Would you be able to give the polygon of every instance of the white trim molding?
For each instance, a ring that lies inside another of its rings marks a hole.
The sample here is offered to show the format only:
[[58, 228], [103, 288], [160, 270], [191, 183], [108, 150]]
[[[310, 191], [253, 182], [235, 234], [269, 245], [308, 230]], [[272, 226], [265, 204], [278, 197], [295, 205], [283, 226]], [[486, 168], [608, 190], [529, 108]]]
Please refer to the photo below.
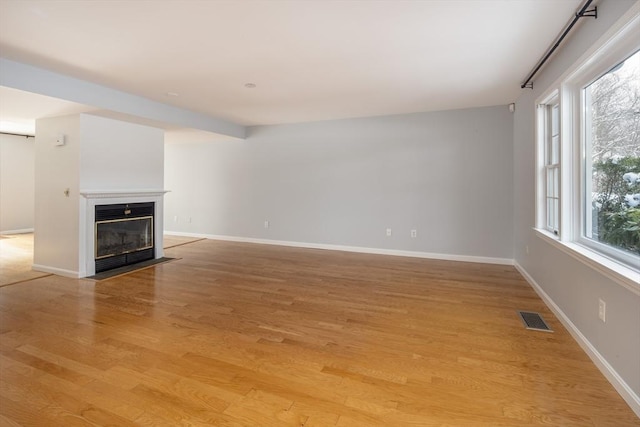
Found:
[[163, 196], [170, 190], [149, 189], [151, 190], [82, 190], [78, 193], [86, 199], [115, 198], [145, 197], [156, 197]]
[[561, 241], [555, 236], [545, 230], [534, 228], [536, 234], [546, 242], [550, 244], [579, 261], [609, 278], [635, 294], [640, 296], [640, 272], [610, 259], [588, 248], [573, 242]]
[[57, 268], [43, 265], [36, 264], [32, 264], [32, 269], [37, 271], [54, 274], [60, 276], [71, 278], [80, 278], [81, 276], [79, 272], [70, 270]]
[[513, 260], [506, 258], [482, 257], [476, 256], [445, 254], [413, 251], [363, 247], [313, 243], [305, 242], [288, 241], [219, 235], [165, 231], [165, 234], [171, 235], [229, 241], [273, 245], [304, 248], [329, 250], [360, 253], [385, 255], [407, 257], [431, 259], [454, 261], [480, 263], [506, 265], [513, 265]]
[[627, 403], [635, 414], [640, 418], [640, 398], [589, 341], [569, 318], [523, 267], [516, 260], [513, 265], [522, 275], [532, 287], [538, 295], [555, 315], [611, 384]]

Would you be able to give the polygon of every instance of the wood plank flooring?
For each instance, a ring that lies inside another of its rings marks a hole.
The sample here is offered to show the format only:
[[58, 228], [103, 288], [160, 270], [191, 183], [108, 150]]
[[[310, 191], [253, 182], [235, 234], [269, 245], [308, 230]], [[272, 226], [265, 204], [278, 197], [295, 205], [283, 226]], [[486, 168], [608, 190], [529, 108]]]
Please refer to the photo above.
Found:
[[[19, 282], [46, 276], [50, 274], [32, 270], [34, 245], [34, 233], [19, 234], [0, 235], [0, 287], [10, 285]], [[173, 247], [200, 240], [199, 238], [180, 236], [164, 235], [164, 248]]]
[[49, 274], [32, 270], [34, 237], [33, 233], [25, 233], [23, 234], [0, 235], [0, 286], [4, 286], [18, 282], [38, 278]]
[[[640, 426], [636, 416], [512, 266], [497, 266], [203, 240], [167, 249], [164, 255], [182, 259], [101, 282], [49, 276], [0, 288], [0, 425], [47, 426], [422, 426]], [[556, 333], [525, 331], [515, 311], [520, 309], [540, 312]]]

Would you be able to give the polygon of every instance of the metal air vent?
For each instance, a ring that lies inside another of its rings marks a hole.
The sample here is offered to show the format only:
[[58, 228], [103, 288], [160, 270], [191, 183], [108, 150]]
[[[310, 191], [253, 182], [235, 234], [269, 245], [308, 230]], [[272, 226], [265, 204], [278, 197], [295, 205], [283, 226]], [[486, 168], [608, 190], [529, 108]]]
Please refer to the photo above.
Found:
[[546, 324], [544, 320], [539, 313], [534, 312], [518, 311], [518, 313], [526, 329], [539, 331], [550, 332], [554, 331]]

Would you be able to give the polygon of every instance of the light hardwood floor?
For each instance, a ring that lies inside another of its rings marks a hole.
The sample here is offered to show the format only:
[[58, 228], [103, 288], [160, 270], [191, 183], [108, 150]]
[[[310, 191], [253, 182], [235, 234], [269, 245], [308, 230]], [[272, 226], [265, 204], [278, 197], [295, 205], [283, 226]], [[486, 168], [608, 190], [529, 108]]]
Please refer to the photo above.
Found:
[[0, 286], [3, 286], [48, 275], [48, 273], [39, 272], [31, 269], [33, 262], [33, 253], [34, 237], [33, 233], [26, 233], [22, 234], [0, 235]]
[[[49, 275], [50, 274], [32, 270], [34, 243], [34, 233], [25, 233], [23, 234], [0, 235], [0, 287]], [[177, 246], [196, 241], [201, 239], [190, 237], [165, 235], [163, 245], [166, 248]]]
[[[167, 249], [166, 254], [179, 260], [100, 282], [49, 276], [0, 288], [0, 425], [49, 426], [418, 426], [640, 426], [634, 414], [515, 269], [509, 266], [484, 265], [203, 240]], [[526, 331], [515, 314], [518, 308], [541, 312], [556, 333]]]

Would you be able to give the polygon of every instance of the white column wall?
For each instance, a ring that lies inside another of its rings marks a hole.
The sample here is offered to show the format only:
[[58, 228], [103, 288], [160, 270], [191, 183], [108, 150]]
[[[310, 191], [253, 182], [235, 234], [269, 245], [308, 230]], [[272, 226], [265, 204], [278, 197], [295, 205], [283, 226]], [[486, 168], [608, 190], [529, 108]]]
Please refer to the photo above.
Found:
[[[164, 132], [160, 129], [87, 114], [36, 120], [36, 168], [34, 269], [74, 277], [83, 276], [92, 269], [86, 267], [93, 254], [87, 253], [88, 216], [86, 210], [89, 205], [85, 197], [80, 194], [106, 192], [134, 193], [142, 191], [162, 193], [164, 178]], [[161, 231], [156, 234], [157, 257], [162, 256], [162, 203], [156, 203], [157, 218], [156, 227]], [[65, 135], [65, 146], [55, 146], [54, 142], [60, 133]], [[65, 189], [69, 189], [69, 196], [65, 195]], [[129, 203], [136, 199], [128, 198]]]
[[[70, 276], [75, 276], [78, 270], [79, 254], [78, 234], [79, 230], [79, 190], [80, 186], [78, 166], [79, 162], [81, 138], [80, 133], [80, 116], [75, 115], [62, 117], [36, 119], [35, 158], [35, 214], [34, 269]], [[65, 145], [56, 147], [55, 142], [62, 133], [65, 137]]]

